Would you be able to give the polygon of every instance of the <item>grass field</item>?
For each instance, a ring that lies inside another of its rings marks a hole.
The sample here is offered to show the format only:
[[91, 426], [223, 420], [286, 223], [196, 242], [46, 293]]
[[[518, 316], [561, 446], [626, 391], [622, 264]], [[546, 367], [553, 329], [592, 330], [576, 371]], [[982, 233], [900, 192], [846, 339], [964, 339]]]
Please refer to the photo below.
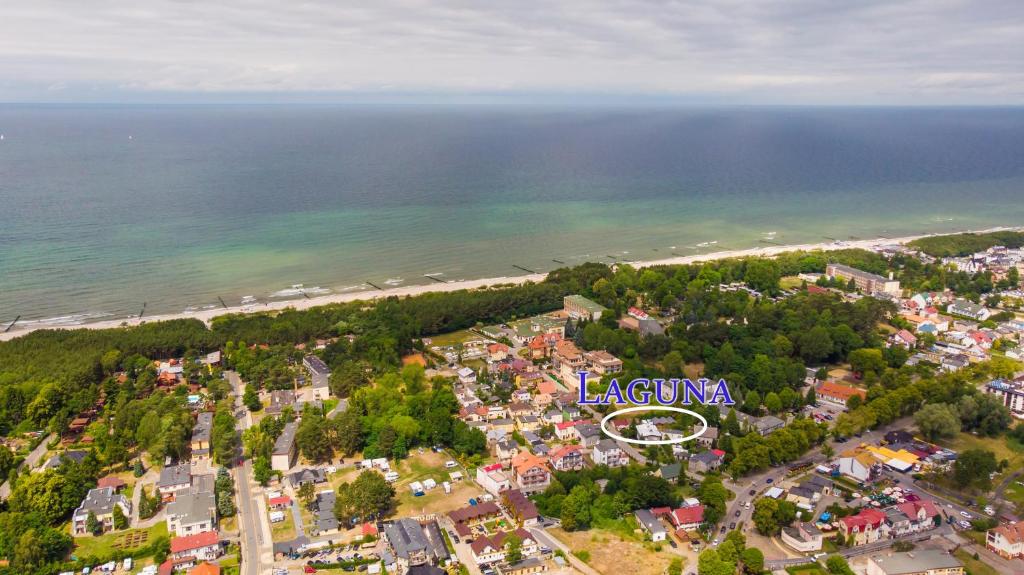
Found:
[[75, 546], [73, 554], [80, 557], [93, 556], [103, 556], [115, 549], [124, 551], [128, 551], [146, 546], [155, 539], [168, 534], [166, 522], [161, 521], [147, 529], [134, 529], [111, 533], [96, 537], [91, 536], [75, 538], [74, 542]]
[[[467, 477], [464, 481], [452, 485], [452, 492], [446, 495], [441, 484], [448, 479], [450, 470], [444, 467], [444, 463], [450, 459], [447, 454], [426, 450], [421, 454], [415, 451], [393, 469], [399, 473], [400, 478], [394, 485], [398, 498], [397, 516], [426, 514], [427, 513], [445, 513], [466, 506], [470, 498], [480, 495], [480, 489]], [[423, 481], [429, 478], [437, 482], [437, 487], [418, 497], [414, 496], [408, 486], [415, 481]]]
[[428, 337], [430, 341], [430, 347], [435, 346], [452, 346], [464, 343], [473, 340], [481, 340], [486, 339], [481, 335], [473, 332], [467, 329]]
[[994, 452], [997, 461], [1008, 460], [1009, 464], [1004, 472], [998, 474], [993, 482], [994, 485], [1001, 481], [1005, 473], [1011, 473], [1024, 467], [1024, 447], [1016, 442], [1010, 443], [1004, 438], [979, 437], [969, 433], [961, 432], [951, 441], [940, 443], [944, 446], [960, 452], [970, 449], [984, 449]]
[[285, 520], [275, 523], [271, 523], [271, 528], [272, 540], [276, 542], [289, 541], [296, 537], [296, 532], [293, 515], [290, 510], [285, 510]]
[[671, 552], [669, 544], [663, 544], [660, 551], [655, 551], [652, 544], [640, 542], [635, 536], [623, 537], [620, 533], [597, 528], [584, 531], [567, 532], [561, 529], [551, 529], [550, 532], [575, 552], [582, 551], [590, 555], [586, 563], [604, 575], [661, 575], [668, 566], [672, 559], [680, 556]]
[[972, 575], [1000, 575], [996, 569], [981, 561], [973, 559], [973, 554], [965, 549], [961, 548], [954, 553], [955, 557], [964, 563], [966, 570]]

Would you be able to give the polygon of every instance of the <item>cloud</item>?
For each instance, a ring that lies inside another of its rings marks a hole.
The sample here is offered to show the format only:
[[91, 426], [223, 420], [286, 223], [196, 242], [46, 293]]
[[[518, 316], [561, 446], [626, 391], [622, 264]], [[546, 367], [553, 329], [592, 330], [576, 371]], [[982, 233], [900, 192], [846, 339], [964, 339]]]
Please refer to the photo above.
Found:
[[364, 2], [237, 0], [147, 0], [135, 4], [113, 1], [36, 0], [6, 5], [0, 24], [0, 100], [143, 99], [154, 93], [164, 98], [267, 94], [287, 99], [289, 94], [478, 93], [637, 94], [759, 103], [1024, 103], [1024, 3], [1014, 0], [932, 0], [836, 2], [832, 0], [680, 0], [448, 1], [379, 0]]

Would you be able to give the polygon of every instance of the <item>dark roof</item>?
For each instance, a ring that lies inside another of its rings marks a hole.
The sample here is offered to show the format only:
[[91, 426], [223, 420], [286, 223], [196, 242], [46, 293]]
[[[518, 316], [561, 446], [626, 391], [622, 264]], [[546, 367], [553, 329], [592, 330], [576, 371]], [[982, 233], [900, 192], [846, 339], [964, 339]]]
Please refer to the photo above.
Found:
[[491, 501], [481, 502], [474, 506], [469, 506], [449, 512], [448, 515], [454, 523], [459, 523], [469, 521], [477, 518], [483, 516], [498, 514], [500, 511], [497, 505]]
[[331, 371], [327, 366], [320, 358], [314, 355], [307, 355], [304, 359], [304, 363], [309, 370], [314, 374], [318, 375], [327, 376], [331, 375]]
[[412, 554], [427, 550], [430, 545], [423, 527], [416, 521], [410, 518], [402, 518], [387, 525], [384, 530], [388, 541], [397, 556], [404, 559], [409, 559]]
[[539, 513], [536, 506], [533, 501], [529, 500], [519, 489], [511, 489], [503, 492], [502, 495], [505, 499], [512, 513], [524, 521], [539, 517]]
[[298, 426], [298, 422], [292, 421], [286, 425], [277, 439], [274, 446], [273, 454], [280, 455], [290, 453], [293, 447]]

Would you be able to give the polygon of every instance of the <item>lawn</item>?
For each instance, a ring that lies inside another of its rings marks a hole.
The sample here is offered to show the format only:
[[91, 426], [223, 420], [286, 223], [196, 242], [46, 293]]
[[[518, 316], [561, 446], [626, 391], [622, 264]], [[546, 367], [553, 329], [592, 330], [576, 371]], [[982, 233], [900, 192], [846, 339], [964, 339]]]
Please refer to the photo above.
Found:
[[1009, 464], [1005, 472], [998, 474], [992, 483], [996, 486], [1005, 474], [1020, 469], [1024, 464], [1024, 447], [1014, 441], [1013, 445], [1004, 438], [993, 438], [976, 436], [970, 433], [961, 432], [951, 441], [939, 442], [944, 446], [960, 452], [970, 449], [982, 449], [992, 451], [995, 455], [997, 461], [1008, 460]]
[[74, 539], [75, 548], [73, 554], [79, 557], [94, 556], [103, 557], [115, 549], [130, 551], [147, 545], [155, 539], [168, 534], [166, 523], [162, 521], [147, 529], [134, 529], [106, 534], [98, 537], [87, 536]]
[[1024, 506], [1024, 486], [1021, 482], [1021, 479], [1017, 479], [1008, 485], [1004, 493], [1005, 498], [1019, 506]]
[[289, 510], [285, 510], [285, 520], [271, 524], [271, 528], [272, 538], [274, 542], [290, 541], [296, 537], [296, 532], [293, 515]]
[[485, 339], [484, 337], [467, 329], [428, 337], [430, 341], [429, 347], [438, 346], [442, 347], [459, 345], [468, 341]]
[[556, 527], [548, 532], [563, 542], [575, 552], [582, 551], [590, 555], [586, 562], [600, 573], [608, 575], [661, 575], [668, 566], [672, 559], [680, 556], [672, 552], [668, 544], [661, 544], [661, 551], [655, 551], [652, 545], [643, 543], [632, 538], [625, 538], [616, 532], [598, 528], [582, 531], [568, 532]]
[[[393, 468], [399, 473], [400, 479], [393, 485], [397, 493], [398, 505], [397, 512], [399, 516], [411, 514], [444, 513], [466, 506], [469, 499], [480, 495], [480, 489], [468, 479], [452, 485], [452, 493], [446, 495], [441, 484], [449, 478], [449, 472], [455, 470], [445, 468], [444, 464], [450, 458], [445, 452], [437, 453], [426, 449], [423, 454], [415, 452]], [[434, 479], [438, 486], [419, 497], [414, 496], [408, 486], [415, 481], [423, 481], [429, 478]]]
[[996, 569], [981, 561], [974, 559], [973, 554], [962, 548], [957, 550], [954, 554], [956, 558], [963, 562], [966, 569], [971, 575], [1000, 575]]

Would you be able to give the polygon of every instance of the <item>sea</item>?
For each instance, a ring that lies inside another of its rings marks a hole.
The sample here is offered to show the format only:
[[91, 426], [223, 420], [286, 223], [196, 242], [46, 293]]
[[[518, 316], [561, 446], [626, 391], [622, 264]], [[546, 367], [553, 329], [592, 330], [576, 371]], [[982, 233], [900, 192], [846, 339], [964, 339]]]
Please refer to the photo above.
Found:
[[0, 114], [0, 330], [10, 321], [61, 325], [155, 313], [185, 312], [249, 301], [261, 302], [466, 279], [516, 276], [584, 262], [642, 261], [734, 249], [1024, 225], [1024, 108], [645, 107], [337, 105], [1, 105]]

